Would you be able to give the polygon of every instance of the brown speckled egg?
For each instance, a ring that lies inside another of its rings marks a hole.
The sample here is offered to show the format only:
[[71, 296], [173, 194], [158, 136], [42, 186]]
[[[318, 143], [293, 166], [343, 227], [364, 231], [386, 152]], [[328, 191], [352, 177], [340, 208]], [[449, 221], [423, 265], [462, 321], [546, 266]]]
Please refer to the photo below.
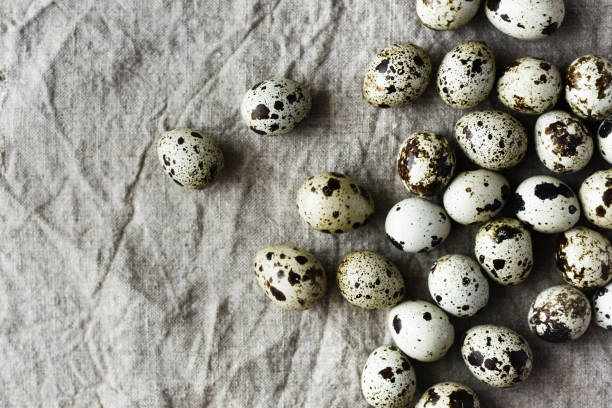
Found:
[[579, 191], [580, 200], [585, 215], [588, 220], [595, 225], [601, 228], [612, 229], [612, 169], [597, 171], [587, 178], [582, 184]]
[[480, 5], [480, 0], [438, 0], [434, 1], [428, 0], [416, 0], [416, 11], [419, 18], [423, 25], [434, 30], [454, 30], [468, 23], [474, 17], [478, 10]]
[[570, 64], [566, 78], [566, 90], [565, 97], [573, 112], [578, 116], [584, 119], [592, 121], [602, 120], [612, 114], [612, 63], [607, 59], [602, 57], [591, 55], [587, 55], [579, 58]]
[[480, 408], [480, 403], [478, 398], [474, 391], [468, 387], [462, 384], [454, 382], [442, 382], [434, 385], [426, 390], [416, 404], [414, 408]]
[[486, 0], [485, 13], [490, 22], [500, 31], [512, 37], [524, 40], [532, 40], [545, 38], [554, 33], [561, 25], [564, 19], [565, 13], [565, 7], [564, 0]]

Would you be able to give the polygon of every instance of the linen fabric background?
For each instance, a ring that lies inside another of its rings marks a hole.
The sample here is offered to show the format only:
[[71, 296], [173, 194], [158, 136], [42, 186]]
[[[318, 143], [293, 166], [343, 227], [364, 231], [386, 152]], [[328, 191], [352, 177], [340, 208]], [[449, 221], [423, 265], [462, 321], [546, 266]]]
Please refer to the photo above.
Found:
[[[612, 2], [608, 0], [569, 0], [563, 27], [546, 41], [517, 41], [495, 30], [481, 11], [471, 23], [454, 32], [433, 32], [419, 23], [412, 0], [349, 1], [157, 0], [3, 0], [0, 7], [0, 407], [366, 407], [360, 388], [361, 368], [372, 349], [392, 341], [385, 324], [386, 311], [362, 311], [343, 300], [335, 283], [335, 268], [344, 255], [358, 249], [379, 250], [399, 266], [406, 280], [409, 298], [430, 299], [426, 286], [427, 270], [437, 257], [450, 253], [472, 254], [476, 226], [454, 226], [447, 243], [428, 254], [407, 255], [393, 248], [384, 235], [384, 216], [394, 203], [408, 196], [395, 171], [395, 155], [402, 140], [414, 131], [428, 129], [452, 138], [453, 124], [464, 113], [445, 106], [431, 85], [423, 97], [402, 109], [376, 110], [362, 100], [361, 86], [366, 64], [377, 51], [397, 41], [410, 41], [424, 48], [437, 66], [444, 54], [460, 42], [473, 39], [486, 41], [496, 55], [498, 71], [517, 57], [534, 56], [550, 60], [564, 71], [572, 60], [589, 52], [612, 58]], [[532, 275], [523, 285], [507, 288], [492, 283], [490, 304], [473, 319], [452, 319], [457, 331], [455, 344], [444, 359], [432, 364], [415, 363], [419, 394], [437, 381], [461, 381], [476, 390], [485, 407], [610, 407], [612, 395], [612, 336], [595, 325], [577, 342], [557, 345], [543, 342], [530, 333], [526, 320], [527, 308], [538, 292], [563, 280], [552, 262], [555, 236], [534, 234], [536, 261]], [[318, 306], [303, 313], [285, 311], [272, 304], [256, 285], [250, 263], [257, 249], [275, 243], [290, 243], [313, 252], [328, 270], [329, 292]], [[300, 218], [294, 201], [297, 188], [309, 176], [328, 169], [351, 175], [374, 195], [377, 211], [370, 224], [354, 233], [332, 236], [309, 229]], [[534, 370], [528, 381], [512, 389], [493, 389], [473, 378], [458, 354], [462, 334], [471, 326], [485, 323], [506, 325], [525, 336], [535, 352]], [[262, 137], [248, 131], [238, 114], [242, 95], [253, 83], [271, 77], [289, 77], [309, 85], [313, 95], [313, 112], [295, 131], [283, 137]], [[185, 125], [207, 131], [225, 152], [226, 166], [218, 183], [200, 193], [181, 189], [164, 174], [156, 156], [156, 141], [161, 131]], [[518, 168], [505, 172], [514, 187], [526, 176], [549, 173], [538, 161], [531, 141], [529, 156]], [[576, 190], [587, 175], [606, 166], [597, 153], [588, 169], [562, 178]], [[494, 94], [477, 109], [501, 107]], [[531, 135], [535, 118], [518, 115]], [[474, 167], [459, 153], [459, 171]]]

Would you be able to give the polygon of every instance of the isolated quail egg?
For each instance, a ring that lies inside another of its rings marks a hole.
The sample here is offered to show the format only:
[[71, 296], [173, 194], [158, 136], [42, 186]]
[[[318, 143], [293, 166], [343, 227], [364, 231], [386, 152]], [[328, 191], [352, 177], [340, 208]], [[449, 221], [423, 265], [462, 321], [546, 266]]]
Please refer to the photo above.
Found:
[[586, 217], [591, 223], [601, 228], [612, 229], [612, 169], [609, 169], [596, 172], [583, 181], [579, 191], [580, 200]]
[[612, 264], [612, 246], [609, 240], [598, 232], [585, 227], [579, 226], [560, 234], [557, 240], [555, 251], [555, 258], [557, 266], [566, 282], [581, 289], [593, 289], [607, 284], [612, 278], [611, 268]]
[[598, 56], [588, 55], [579, 58], [570, 64], [566, 78], [566, 90], [565, 97], [573, 112], [581, 118], [593, 121], [602, 120], [612, 114], [612, 63], [608, 60]]
[[442, 190], [453, 177], [455, 165], [455, 154], [446, 138], [431, 132], [415, 132], [403, 142], [400, 148], [397, 160], [397, 166], [399, 175], [406, 188], [413, 194], [420, 196], [433, 196]]
[[557, 343], [577, 339], [585, 333], [589, 326], [591, 319], [591, 307], [589, 301], [581, 291], [568, 285], [561, 285], [551, 287], [539, 293], [529, 309], [528, 316], [528, 323], [532, 332], [544, 340]]
[[340, 233], [352, 231], [363, 225], [374, 212], [374, 203], [369, 193], [350, 178], [342, 174], [333, 172], [324, 172], [311, 177], [302, 184], [297, 193], [296, 201], [301, 217], [314, 229], [327, 233]]
[[480, 403], [478, 398], [474, 391], [468, 387], [462, 384], [454, 382], [442, 382], [434, 385], [426, 390], [416, 404], [414, 408], [480, 408]]
[[486, 0], [485, 12], [488, 19], [497, 29], [506, 34], [515, 38], [525, 40], [532, 40], [544, 38], [555, 32], [561, 25], [563, 21], [565, 13], [565, 7], [564, 0]]
[[599, 150], [602, 156], [608, 163], [612, 163], [612, 116], [611, 115], [600, 124], [597, 134], [598, 144]]
[[257, 282], [269, 298], [277, 304], [286, 309], [293, 310], [303, 310], [313, 307], [322, 297], [326, 290], [326, 274], [324, 269], [317, 259], [307, 251], [286, 245], [273, 245], [258, 251], [254, 260], [254, 269]]
[[489, 287], [487, 279], [483, 275], [479, 264], [471, 258], [463, 255], [454, 254], [441, 257], [433, 265], [428, 276], [428, 286], [430, 294], [439, 306], [449, 314], [460, 317], [467, 317], [472, 316], [486, 306], [489, 298]]
[[439, 0], [435, 1], [427, 0], [416, 0], [416, 11], [419, 18], [423, 25], [434, 30], [454, 30], [468, 23], [474, 17], [478, 10], [480, 5], [480, 0]]
[[510, 196], [510, 187], [508, 182], [505, 177], [500, 174], [487, 170], [479, 170], [463, 172], [456, 176], [445, 191], [443, 198], [444, 207], [451, 218], [461, 224], [469, 224], [487, 221], [496, 216], [503, 208]]
[[413, 197], [399, 202], [393, 206], [387, 215], [385, 223], [385, 229], [387, 237], [395, 247], [409, 253], [426, 252], [438, 246], [448, 237], [451, 227], [451, 222], [445, 210], [438, 205], [421, 198]]
[[423, 49], [410, 43], [399, 43], [391, 46], [379, 52], [371, 61], [366, 72], [363, 87], [363, 95], [367, 102], [373, 106], [383, 108], [396, 107], [413, 100], [423, 94], [429, 84], [432, 68], [430, 59]]
[[338, 285], [341, 293], [351, 304], [367, 309], [385, 309], [393, 307], [403, 299], [405, 288], [403, 277], [397, 267], [385, 257], [372, 251], [358, 251], [347, 254], [338, 267], [337, 272]]
[[517, 384], [527, 379], [531, 372], [533, 361], [533, 353], [527, 341], [518, 333], [508, 328], [494, 325], [480, 325], [472, 328], [467, 331], [461, 350], [462, 357], [469, 370], [476, 378], [493, 387], [509, 387]]
[[158, 143], [158, 157], [161, 164], [168, 175], [175, 183], [189, 189], [202, 189], [214, 182], [221, 172], [224, 164], [224, 158], [222, 152], [212, 139], [198, 130], [185, 128], [178, 128], [161, 134]]
[[368, 404], [374, 407], [387, 408], [404, 408], [413, 398], [416, 388], [416, 377], [413, 369], [407, 356], [396, 347], [389, 345], [383, 345], [374, 350], [368, 358], [362, 372], [361, 379], [362, 392]]
[[307, 116], [311, 108], [311, 98], [309, 90], [303, 85], [298, 82], [288, 79], [270, 79], [257, 84], [247, 91], [243, 99], [241, 107], [241, 114], [248, 127], [254, 132], [261, 135], [279, 135], [288, 133]]
[[556, 233], [568, 230], [576, 224], [580, 217], [580, 206], [577, 197], [570, 187], [558, 179], [548, 176], [534, 176], [525, 180], [518, 186], [512, 199], [512, 205], [518, 219], [532, 228], [536, 231], [544, 233]]
[[583, 169], [591, 159], [594, 148], [593, 139], [584, 125], [578, 118], [564, 111], [556, 110], [541, 115], [536, 122], [535, 129], [535, 140], [536, 150], [541, 162], [549, 169], [557, 173], [571, 173]]
[[519, 220], [509, 218], [498, 218], [487, 223], [480, 228], [476, 236], [474, 251], [477, 259], [482, 267], [493, 280], [505, 286], [515, 285], [523, 282], [529, 275], [533, 266], [533, 251], [531, 235]]
[[498, 97], [505, 106], [516, 111], [527, 114], [539, 114], [552, 109], [557, 102], [562, 90], [562, 82], [561, 75], [557, 67], [549, 62], [538, 58], [527, 57], [517, 59], [505, 69], [497, 84]]
[[612, 283], [598, 289], [593, 298], [593, 308], [594, 322], [601, 327], [608, 330], [612, 330]]
[[441, 359], [447, 352], [454, 342], [454, 328], [445, 312], [437, 306], [428, 302], [416, 300], [403, 302], [391, 309], [388, 316], [388, 326], [395, 344], [409, 357], [422, 362], [432, 362]]
[[521, 123], [509, 114], [499, 111], [475, 111], [467, 114], [458, 120], [455, 126], [455, 137], [458, 144], [469, 159], [480, 167], [492, 170], [506, 169], [517, 165], [525, 156], [528, 144], [526, 131]]
[[[439, 94], [443, 101], [454, 108], [463, 109], [474, 107], [486, 99], [493, 87], [495, 80], [495, 61], [493, 53], [485, 43], [477, 41], [469, 41], [460, 44], [447, 53], [440, 64], [437, 77], [437, 86]], [[432, 2], [435, 6], [436, 8], [438, 3]]]

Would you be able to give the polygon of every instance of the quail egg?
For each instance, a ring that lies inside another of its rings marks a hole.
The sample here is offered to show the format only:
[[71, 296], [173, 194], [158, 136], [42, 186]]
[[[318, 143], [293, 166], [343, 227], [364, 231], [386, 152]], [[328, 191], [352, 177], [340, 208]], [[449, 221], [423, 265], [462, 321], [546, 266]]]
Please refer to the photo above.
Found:
[[497, 29], [506, 34], [515, 38], [525, 40], [532, 40], [544, 38], [555, 32], [562, 24], [565, 14], [565, 7], [564, 0], [486, 0], [485, 12], [488, 19]]
[[588, 55], [579, 58], [570, 64], [566, 78], [566, 90], [565, 97], [573, 112], [581, 118], [593, 121], [602, 120], [612, 114], [612, 63], [608, 60], [598, 56]]
[[478, 398], [474, 391], [468, 387], [462, 384], [454, 382], [442, 382], [434, 385], [426, 390], [416, 404], [414, 408], [480, 408], [480, 403]]
[[598, 144], [599, 150], [602, 156], [608, 163], [612, 163], [612, 116], [610, 116], [602, 122], [599, 127], [597, 132]]
[[454, 254], [441, 257], [433, 265], [428, 276], [428, 286], [430, 294], [439, 306], [449, 314], [460, 317], [467, 317], [472, 316], [486, 306], [489, 298], [489, 287], [487, 279], [483, 275], [479, 264], [471, 258], [463, 255]]
[[529, 309], [528, 316], [528, 323], [532, 332], [544, 340], [557, 343], [577, 339], [585, 333], [589, 326], [591, 319], [591, 307], [589, 301], [583, 293], [579, 290], [567, 285], [559, 285], [547, 289], [539, 293]]
[[444, 193], [443, 200], [444, 207], [451, 218], [461, 224], [470, 224], [487, 221], [496, 216], [503, 208], [510, 196], [510, 187], [506, 178], [499, 174], [488, 170], [482, 170], [469, 171], [461, 173], [455, 177]]
[[158, 143], [158, 157], [161, 164], [168, 175], [175, 183], [189, 189], [202, 189], [214, 182], [221, 172], [224, 164], [224, 158], [222, 152], [212, 138], [195, 129], [178, 128], [161, 134]]
[[357, 251], [346, 255], [338, 267], [337, 272], [338, 285], [341, 293], [351, 304], [367, 309], [387, 309], [393, 307], [403, 299], [405, 288], [403, 277], [397, 267], [385, 257], [372, 251]]
[[448, 237], [451, 227], [451, 223], [445, 210], [438, 205], [421, 198], [413, 197], [399, 202], [392, 207], [386, 218], [385, 225], [385, 229], [387, 237], [395, 247], [409, 253], [426, 252], [440, 245]]
[[557, 173], [571, 173], [583, 169], [591, 159], [594, 148], [593, 139], [584, 125], [577, 117], [563, 111], [557, 110], [542, 114], [535, 123], [535, 142], [537, 154], [541, 162], [550, 170]]
[[279, 135], [288, 133], [307, 116], [311, 108], [311, 96], [309, 90], [303, 85], [298, 82], [288, 79], [270, 79], [257, 84], [247, 91], [243, 99], [241, 107], [241, 115], [248, 127], [254, 132], [261, 135]]
[[314, 229], [327, 233], [339, 233], [348, 232], [358, 228], [365, 223], [374, 211], [374, 203], [369, 193], [350, 178], [342, 174], [333, 172], [324, 172], [311, 177], [302, 184], [297, 193], [296, 201], [301, 217]]
[[608, 330], [612, 330], [612, 283], [598, 289], [593, 298], [593, 306], [594, 322], [601, 327]]
[[480, 5], [480, 0], [438, 0], [434, 2], [430, 0], [416, 0], [416, 11], [419, 18], [423, 25], [434, 30], [454, 30], [468, 23], [474, 17], [478, 10]]
[[579, 191], [580, 200], [586, 217], [593, 224], [601, 228], [608, 229], [612, 229], [612, 169], [598, 171], [593, 174], [583, 181]]
[[429, 84], [432, 68], [430, 59], [424, 50], [417, 46], [409, 43], [399, 43], [391, 46], [379, 52], [371, 61], [366, 72], [363, 87], [363, 95], [367, 102], [373, 106], [383, 108], [396, 107], [413, 100], [423, 94]]
[[433, 304], [423, 301], [406, 301], [396, 306], [388, 313], [388, 326], [394, 341], [399, 348], [411, 358], [424, 362], [432, 362], [441, 359], [447, 352], [454, 342], [454, 328], [444, 311]]
[[433, 196], [442, 190], [453, 177], [455, 165], [455, 154], [446, 138], [437, 134], [427, 131], [414, 133], [405, 140], [400, 148], [397, 160], [397, 166], [399, 175], [406, 188], [413, 194], [420, 196]]
[[271, 300], [285, 309], [294, 310], [303, 310], [313, 307], [323, 296], [326, 290], [326, 273], [319, 261], [307, 251], [286, 245], [274, 245], [262, 249], [256, 254], [253, 265], [257, 282], [264, 292]]
[[[472, 108], [486, 99], [493, 87], [495, 80], [495, 61], [493, 53], [485, 43], [477, 41], [469, 41], [460, 44], [447, 53], [440, 64], [437, 77], [437, 86], [439, 94], [444, 102], [454, 108], [461, 109]], [[438, 7], [437, 3], [433, 2], [434, 7]]]
[[549, 62], [538, 58], [527, 57], [518, 59], [505, 69], [497, 84], [498, 97], [503, 104], [513, 110], [527, 114], [539, 114], [552, 109], [557, 102], [562, 90], [562, 82], [561, 75], [557, 67]]
[[594, 289], [607, 284], [612, 278], [611, 268], [612, 264], [612, 246], [609, 240], [600, 233], [585, 227], [579, 226], [560, 234], [557, 240], [555, 251], [555, 258], [557, 266], [566, 282], [581, 289]]
[[474, 251], [477, 259], [482, 267], [493, 280], [505, 286], [516, 285], [523, 282], [530, 275], [533, 265], [533, 247], [530, 233], [518, 220], [510, 218], [498, 218], [487, 223], [480, 228], [475, 239], [475, 247]]
[[540, 233], [556, 233], [565, 231], [573, 227], [578, 221], [580, 217], [580, 206], [577, 197], [570, 187], [558, 179], [548, 176], [534, 176], [525, 180], [518, 186], [512, 199], [512, 206], [518, 219]]
[[374, 350], [368, 358], [362, 372], [361, 379], [362, 392], [368, 404], [374, 407], [387, 408], [404, 408], [413, 398], [416, 388], [416, 378], [414, 370], [407, 356], [396, 347], [389, 345], [384, 345]]
[[455, 125], [455, 138], [460, 147], [469, 159], [479, 166], [491, 170], [507, 169], [516, 165], [525, 157], [528, 145], [526, 131], [521, 123], [509, 114], [499, 111], [474, 111], [460, 118]]
[[467, 367], [476, 378], [493, 387], [508, 387], [513, 386], [527, 379], [531, 372], [533, 363], [533, 353], [527, 341], [518, 333], [508, 328], [494, 325], [480, 325], [472, 328], [467, 331], [461, 350], [462, 357]]

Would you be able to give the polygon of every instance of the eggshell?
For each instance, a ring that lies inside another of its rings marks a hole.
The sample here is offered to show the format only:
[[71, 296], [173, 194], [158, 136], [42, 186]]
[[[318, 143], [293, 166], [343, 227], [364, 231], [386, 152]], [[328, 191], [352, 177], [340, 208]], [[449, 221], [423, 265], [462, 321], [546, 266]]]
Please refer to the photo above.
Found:
[[468, 23], [474, 17], [478, 10], [480, 5], [480, 0], [439, 0], [435, 1], [427, 0], [416, 0], [416, 11], [419, 18], [423, 25], [434, 30], [454, 30]]
[[597, 290], [593, 298], [593, 321], [599, 326], [608, 330], [612, 330], [612, 283], [611, 283]]
[[591, 55], [587, 55], [577, 59], [573, 62], [569, 66], [566, 78], [566, 88], [565, 97], [573, 112], [578, 116], [586, 120], [595, 121], [603, 120], [608, 116], [612, 114], [612, 63], [607, 59], [602, 57]]
[[506, 34], [515, 38], [525, 40], [534, 40], [548, 37], [556, 31], [562, 24], [565, 14], [565, 5], [563, 0], [487, 0], [485, 10], [486, 15], [489, 20], [497, 29]]
[[579, 191], [580, 200], [586, 217], [591, 223], [601, 228], [612, 229], [612, 169], [609, 169], [596, 172], [583, 181]]
[[602, 156], [607, 162], [612, 164], [612, 116], [607, 117], [600, 125], [598, 129], [597, 138], [599, 150]]
[[474, 391], [468, 387], [462, 384], [454, 382], [442, 382], [434, 385], [426, 390], [416, 404], [414, 408], [480, 408], [480, 402]]

